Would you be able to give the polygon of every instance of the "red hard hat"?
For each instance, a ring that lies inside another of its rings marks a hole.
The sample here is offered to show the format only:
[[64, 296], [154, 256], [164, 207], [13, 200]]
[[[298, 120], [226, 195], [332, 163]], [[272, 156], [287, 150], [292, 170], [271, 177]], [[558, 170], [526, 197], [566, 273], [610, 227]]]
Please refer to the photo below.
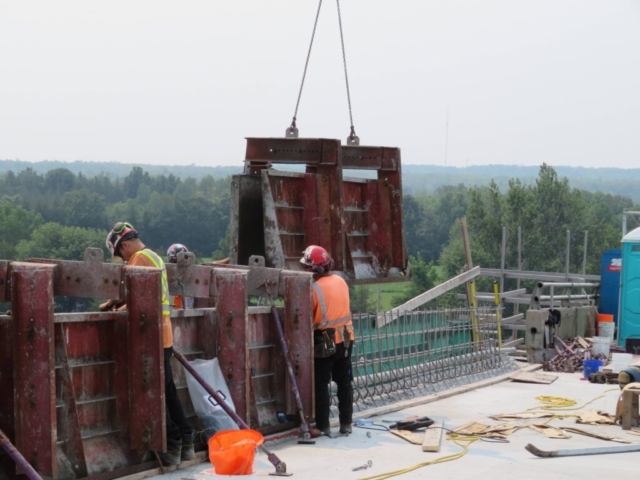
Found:
[[333, 260], [329, 254], [322, 246], [311, 245], [306, 248], [300, 261], [304, 265], [311, 267], [331, 267], [333, 264]]

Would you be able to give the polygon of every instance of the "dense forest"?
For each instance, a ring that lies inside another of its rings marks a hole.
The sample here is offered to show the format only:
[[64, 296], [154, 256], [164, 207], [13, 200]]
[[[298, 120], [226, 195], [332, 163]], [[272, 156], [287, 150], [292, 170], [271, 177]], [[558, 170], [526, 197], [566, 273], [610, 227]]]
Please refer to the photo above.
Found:
[[[584, 232], [588, 230], [587, 273], [600, 273], [600, 256], [603, 250], [620, 246], [622, 210], [635, 208], [632, 197], [577, 188], [553, 168], [543, 164], [531, 182], [512, 177], [504, 186], [493, 179], [483, 185], [460, 183], [439, 186], [430, 191], [424, 189], [404, 190], [404, 217], [407, 249], [411, 257], [413, 280], [412, 285], [394, 300], [396, 304], [435, 285], [442, 280], [457, 275], [465, 263], [460, 224], [461, 217], [467, 216], [474, 264], [491, 268], [499, 267], [503, 225], [508, 228], [506, 268], [517, 268], [517, 231], [520, 226], [523, 232], [523, 268], [530, 270], [563, 271], [565, 263], [566, 230], [571, 230], [571, 270], [581, 272], [584, 252]], [[195, 177], [150, 172], [140, 166], [129, 167], [128, 174], [121, 177], [102, 173], [91, 175], [60, 167], [42, 171], [27, 168], [0, 172], [0, 259], [51, 258], [80, 260], [86, 247], [104, 247], [107, 231], [117, 221], [125, 220], [134, 224], [148, 246], [163, 254], [171, 243], [184, 243], [201, 258], [222, 258], [229, 254], [228, 244], [230, 172], [221, 177], [210, 173]], [[354, 310], [371, 309], [371, 297], [354, 298]], [[408, 166], [405, 170], [404, 182], [415, 175]]]

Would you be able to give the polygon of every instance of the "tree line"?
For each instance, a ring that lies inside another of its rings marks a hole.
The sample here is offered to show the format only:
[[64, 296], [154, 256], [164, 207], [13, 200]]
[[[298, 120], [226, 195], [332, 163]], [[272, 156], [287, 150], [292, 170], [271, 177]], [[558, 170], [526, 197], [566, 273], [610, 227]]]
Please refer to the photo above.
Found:
[[[0, 173], [0, 259], [50, 258], [81, 260], [85, 248], [100, 246], [108, 253], [104, 245], [107, 232], [115, 222], [127, 220], [138, 229], [145, 244], [162, 254], [173, 243], [184, 243], [200, 258], [223, 258], [229, 254], [230, 177], [216, 178], [212, 176], [180, 178], [172, 174], [152, 174], [135, 165], [124, 178], [113, 178], [105, 174], [87, 176], [59, 167], [40, 174], [30, 168]], [[571, 270], [581, 271], [584, 251], [583, 232], [588, 230], [587, 273], [600, 273], [600, 256], [605, 249], [620, 247], [622, 213], [624, 209], [638, 209], [629, 197], [572, 188], [567, 178], [560, 178], [554, 168], [543, 164], [535, 181], [526, 184], [517, 179], [510, 179], [507, 188], [501, 188], [495, 181], [486, 186], [451, 185], [438, 187], [433, 193], [405, 194], [403, 207], [406, 244], [412, 266], [413, 280], [409, 289], [393, 300], [398, 304], [460, 273], [465, 261], [460, 222], [461, 217], [467, 217], [474, 264], [490, 268], [500, 268], [502, 228], [507, 227], [506, 268], [517, 268], [517, 231], [520, 226], [523, 233], [522, 268], [527, 270], [564, 271], [566, 230], [571, 230]], [[354, 311], [371, 310], [372, 300], [353, 288]]]
[[10, 171], [0, 175], [0, 258], [17, 259], [32, 257], [45, 257], [77, 260], [82, 258], [82, 252], [86, 246], [104, 246], [107, 232], [116, 221], [129, 221], [138, 229], [148, 246], [162, 253], [173, 243], [184, 243], [200, 257], [225, 256], [226, 252], [218, 251], [221, 242], [225, 237], [229, 222], [229, 179], [215, 179], [210, 175], [197, 179], [192, 178], [180, 179], [172, 175], [152, 175], [135, 166], [123, 180], [115, 179], [103, 174], [89, 177], [59, 167], [41, 175], [29, 168], [16, 173]]

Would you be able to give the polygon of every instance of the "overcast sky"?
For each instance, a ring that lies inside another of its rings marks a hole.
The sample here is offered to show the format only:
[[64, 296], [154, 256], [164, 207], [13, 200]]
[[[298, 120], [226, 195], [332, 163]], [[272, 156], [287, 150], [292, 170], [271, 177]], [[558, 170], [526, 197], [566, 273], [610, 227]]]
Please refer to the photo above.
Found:
[[[0, 0], [0, 159], [137, 162], [159, 164], [241, 165], [247, 136], [282, 136], [292, 117], [317, 5], [316, 0], [88, 1], [59, 1]], [[640, 0], [342, 0], [341, 4], [355, 127], [362, 144], [400, 146], [405, 164], [465, 165], [494, 164], [640, 167]], [[298, 117], [301, 136], [339, 138], [343, 141], [350, 132], [335, 1], [324, 0]]]

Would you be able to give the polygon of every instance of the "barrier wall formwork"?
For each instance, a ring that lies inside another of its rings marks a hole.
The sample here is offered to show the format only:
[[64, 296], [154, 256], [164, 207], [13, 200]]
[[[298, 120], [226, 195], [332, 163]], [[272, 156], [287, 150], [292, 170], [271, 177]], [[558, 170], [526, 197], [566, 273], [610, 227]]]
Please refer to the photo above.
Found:
[[[140, 464], [146, 450], [162, 451], [166, 448], [161, 299], [161, 270], [104, 263], [100, 249], [88, 249], [82, 262], [42, 260], [22, 262], [0, 261], [0, 302], [10, 301], [12, 314], [0, 316], [0, 427], [42, 477], [111, 479], [155, 467], [155, 463]], [[266, 268], [238, 268], [193, 265], [193, 255], [183, 253], [177, 265], [167, 265], [170, 293], [196, 297], [196, 309], [171, 311], [175, 348], [189, 359], [218, 357], [238, 414], [251, 427], [267, 434], [293, 428], [297, 413], [270, 308], [248, 306], [248, 296], [269, 293], [284, 299], [280, 312], [305, 411], [313, 413], [311, 275]], [[54, 296], [127, 299], [127, 312], [54, 313]], [[175, 381], [188, 418], [198, 429], [182, 366], [173, 359]], [[7, 455], [0, 454], [0, 477], [15, 477], [16, 469]], [[293, 421], [279, 424], [276, 412], [285, 412]]]
[[[231, 201], [232, 263], [247, 265], [250, 255], [265, 256], [268, 266], [298, 270], [301, 253], [310, 243], [323, 246], [331, 253], [336, 269], [352, 284], [403, 281], [409, 280], [409, 268], [403, 232], [401, 171], [400, 152], [399, 148], [363, 146], [342, 146], [339, 140], [324, 139], [272, 138], [248, 138], [244, 174], [233, 176]], [[343, 177], [343, 169], [369, 170], [376, 173], [376, 179]], [[276, 171], [271, 168], [272, 164], [296, 164], [305, 166], [305, 173]]]

